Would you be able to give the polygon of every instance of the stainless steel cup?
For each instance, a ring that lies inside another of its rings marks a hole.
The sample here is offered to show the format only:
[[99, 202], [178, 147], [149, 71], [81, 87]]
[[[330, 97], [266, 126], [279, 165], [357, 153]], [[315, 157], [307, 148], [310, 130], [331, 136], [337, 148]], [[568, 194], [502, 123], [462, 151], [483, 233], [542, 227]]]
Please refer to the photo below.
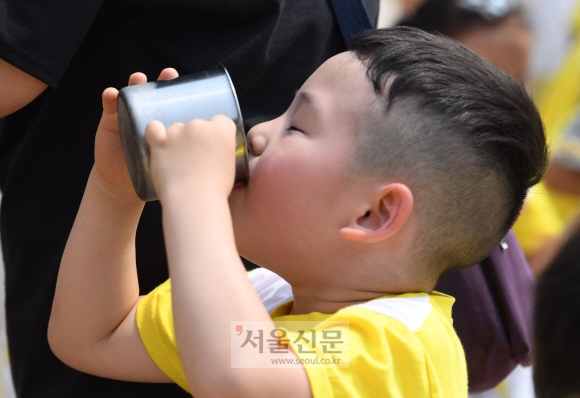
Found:
[[142, 200], [152, 201], [157, 199], [150, 173], [150, 150], [144, 135], [147, 124], [154, 120], [160, 120], [166, 127], [175, 122], [186, 123], [194, 119], [210, 120], [215, 115], [222, 114], [232, 119], [237, 126], [236, 139], [237, 143], [236, 154], [236, 174], [235, 183], [247, 183], [249, 177], [246, 140], [241, 113], [234, 88], [226, 69], [220, 65], [217, 69], [184, 76], [170, 80], [153, 82], [126, 87], [120, 90], [118, 100], [118, 119], [123, 148], [130, 176], [136, 192]]

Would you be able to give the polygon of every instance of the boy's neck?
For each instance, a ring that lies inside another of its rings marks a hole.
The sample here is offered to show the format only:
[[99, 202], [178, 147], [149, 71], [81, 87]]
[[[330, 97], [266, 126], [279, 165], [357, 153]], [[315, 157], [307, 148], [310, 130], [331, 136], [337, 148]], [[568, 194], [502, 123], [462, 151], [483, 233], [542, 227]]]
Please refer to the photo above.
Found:
[[339, 310], [346, 307], [366, 302], [380, 297], [391, 296], [407, 293], [431, 292], [432, 288], [421, 287], [417, 286], [413, 287], [409, 286], [403, 289], [397, 288], [374, 290], [353, 290], [335, 286], [322, 288], [318, 286], [298, 286], [292, 285], [294, 300], [290, 315], [306, 314], [314, 312], [329, 314], [335, 313]]
[[371, 295], [367, 298], [362, 298], [363, 294], [359, 299], [354, 298], [352, 299], [336, 299], [308, 296], [310, 297], [302, 297], [294, 295], [294, 301], [290, 313], [291, 315], [306, 314], [314, 312], [329, 314], [335, 313], [341, 309], [349, 306], [366, 302], [385, 295], [376, 295]]

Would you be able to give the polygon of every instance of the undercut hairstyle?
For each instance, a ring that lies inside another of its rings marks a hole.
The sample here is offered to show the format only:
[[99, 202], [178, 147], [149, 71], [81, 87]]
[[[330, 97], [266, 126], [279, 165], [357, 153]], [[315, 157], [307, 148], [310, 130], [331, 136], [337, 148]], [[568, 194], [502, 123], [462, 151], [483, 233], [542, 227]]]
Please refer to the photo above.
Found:
[[517, 81], [453, 39], [408, 27], [364, 31], [351, 41], [349, 48], [367, 67], [367, 74], [381, 103], [359, 135], [355, 151], [353, 166], [355, 172], [403, 182], [409, 186], [414, 195], [414, 212], [419, 221], [413, 261], [423, 265], [428, 272], [438, 276], [446, 271], [470, 266], [482, 260], [499, 244], [518, 216], [529, 188], [542, 180], [547, 160], [547, 147], [540, 115], [522, 83]]
[[[536, 290], [536, 300], [534, 312], [534, 358], [533, 362], [535, 390], [538, 398], [567, 398], [580, 396], [580, 340], [577, 335], [580, 328], [580, 296], [578, 292], [580, 288], [580, 230], [576, 224], [575, 229], [566, 242], [546, 272], [540, 277]], [[574, 222], [578, 224], [578, 219]]]

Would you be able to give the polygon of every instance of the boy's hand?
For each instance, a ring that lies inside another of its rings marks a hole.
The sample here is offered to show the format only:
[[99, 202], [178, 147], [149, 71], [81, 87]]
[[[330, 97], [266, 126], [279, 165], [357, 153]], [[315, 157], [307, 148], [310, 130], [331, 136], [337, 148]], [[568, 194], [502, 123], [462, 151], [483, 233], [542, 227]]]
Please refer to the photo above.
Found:
[[[95, 141], [95, 163], [96, 175], [100, 183], [108, 190], [123, 197], [128, 197], [134, 199], [138, 199], [133, 187], [126, 164], [121, 141], [117, 116], [117, 106], [118, 90], [111, 87], [104, 90], [102, 95], [103, 113], [97, 131]], [[142, 73], [135, 73], [130, 76], [128, 85], [142, 84], [147, 82], [147, 77]], [[158, 80], [167, 80], [178, 77], [178, 72], [171, 68], [166, 68], [160, 74]]]
[[189, 196], [202, 191], [209, 192], [228, 197], [233, 187], [235, 176], [236, 126], [230, 118], [222, 115], [214, 116], [211, 121], [199, 120], [194, 120], [186, 124], [176, 123], [166, 128], [158, 121], [151, 122], [146, 129], [145, 135], [151, 150], [151, 163], [152, 177], [156, 191], [162, 202], [164, 197], [183, 194]]

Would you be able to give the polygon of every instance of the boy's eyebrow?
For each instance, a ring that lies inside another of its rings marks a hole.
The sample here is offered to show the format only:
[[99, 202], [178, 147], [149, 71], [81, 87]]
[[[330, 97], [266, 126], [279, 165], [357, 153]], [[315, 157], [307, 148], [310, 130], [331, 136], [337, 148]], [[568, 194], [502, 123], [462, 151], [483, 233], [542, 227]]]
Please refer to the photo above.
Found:
[[297, 91], [295, 96], [295, 100], [297, 104], [301, 104], [304, 103], [314, 109], [317, 113], [320, 111], [318, 99], [308, 91], [298, 90], [300, 91]]
[[295, 99], [300, 102], [306, 102], [312, 104], [315, 100], [311, 93], [307, 91], [299, 90], [295, 92]]

